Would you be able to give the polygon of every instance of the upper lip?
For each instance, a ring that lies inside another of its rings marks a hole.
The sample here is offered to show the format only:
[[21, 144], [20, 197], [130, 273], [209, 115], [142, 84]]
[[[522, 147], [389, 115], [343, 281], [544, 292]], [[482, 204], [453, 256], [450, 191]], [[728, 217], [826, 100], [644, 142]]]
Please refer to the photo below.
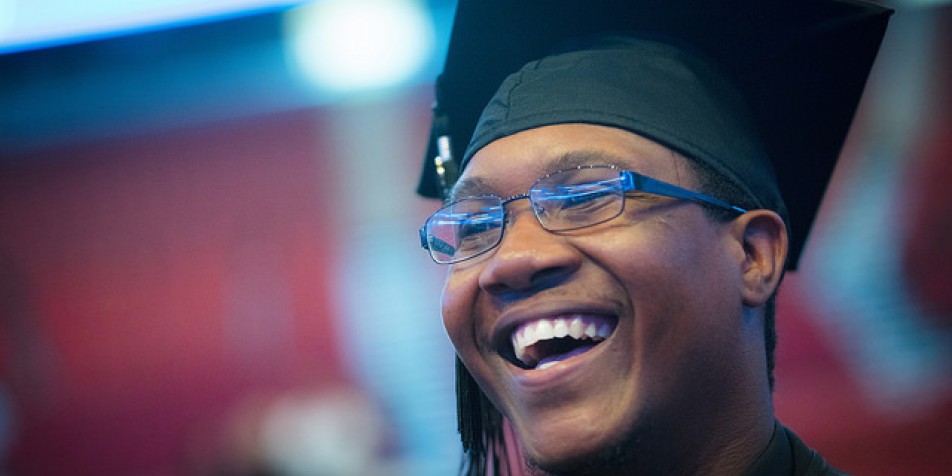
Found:
[[491, 335], [491, 343], [496, 352], [506, 359], [515, 364], [516, 360], [512, 349], [511, 336], [512, 332], [522, 324], [539, 319], [545, 319], [574, 314], [605, 316], [615, 319], [618, 317], [618, 310], [603, 303], [557, 300], [538, 303], [527, 303], [503, 312], [492, 328]]

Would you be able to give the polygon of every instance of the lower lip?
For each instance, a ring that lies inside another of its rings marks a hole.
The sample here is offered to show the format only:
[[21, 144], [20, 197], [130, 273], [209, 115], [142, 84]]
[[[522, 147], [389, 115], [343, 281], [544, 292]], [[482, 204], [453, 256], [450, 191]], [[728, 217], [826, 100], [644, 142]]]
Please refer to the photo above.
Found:
[[597, 346], [595, 343], [594, 345], [582, 346], [559, 356], [557, 360], [551, 360], [545, 359], [536, 366], [535, 370], [543, 370], [546, 368], [556, 365], [561, 362], [576, 356], [589, 352]]
[[564, 384], [567, 380], [583, 376], [590, 372], [589, 361], [597, 357], [610, 343], [612, 335], [605, 340], [588, 350], [565, 358], [541, 369], [523, 369], [510, 364], [516, 382], [523, 387], [534, 390], [547, 390]]

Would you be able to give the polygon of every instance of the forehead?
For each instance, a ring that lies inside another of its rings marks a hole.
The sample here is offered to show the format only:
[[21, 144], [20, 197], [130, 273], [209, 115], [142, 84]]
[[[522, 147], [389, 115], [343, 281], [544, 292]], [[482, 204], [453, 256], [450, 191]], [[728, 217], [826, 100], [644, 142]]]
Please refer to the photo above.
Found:
[[670, 149], [638, 135], [618, 128], [586, 124], [560, 124], [526, 130], [490, 143], [473, 156], [452, 193], [451, 200], [462, 197], [491, 194], [502, 196], [522, 194], [539, 178], [557, 171], [581, 165], [612, 165], [677, 184], [681, 182], [684, 158]]

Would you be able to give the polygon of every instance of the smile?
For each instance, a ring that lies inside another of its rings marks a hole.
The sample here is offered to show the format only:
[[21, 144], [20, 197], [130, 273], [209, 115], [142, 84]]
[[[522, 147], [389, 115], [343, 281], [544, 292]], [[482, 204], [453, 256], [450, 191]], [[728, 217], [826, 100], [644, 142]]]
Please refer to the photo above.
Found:
[[541, 370], [567, 359], [587, 352], [611, 336], [615, 326], [615, 320], [604, 316], [572, 314], [550, 318], [536, 319], [517, 326], [511, 334], [510, 338], [516, 365], [526, 369]]

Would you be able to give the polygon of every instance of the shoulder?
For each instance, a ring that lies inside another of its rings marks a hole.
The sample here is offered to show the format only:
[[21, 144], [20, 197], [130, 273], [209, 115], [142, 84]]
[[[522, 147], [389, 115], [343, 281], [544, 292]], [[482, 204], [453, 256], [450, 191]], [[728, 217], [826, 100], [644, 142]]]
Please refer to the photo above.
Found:
[[821, 455], [811, 448], [806, 445], [798, 436], [788, 429], [784, 428], [793, 454], [794, 468], [793, 474], [797, 476], [848, 476], [848, 473], [843, 472], [829, 465]]

